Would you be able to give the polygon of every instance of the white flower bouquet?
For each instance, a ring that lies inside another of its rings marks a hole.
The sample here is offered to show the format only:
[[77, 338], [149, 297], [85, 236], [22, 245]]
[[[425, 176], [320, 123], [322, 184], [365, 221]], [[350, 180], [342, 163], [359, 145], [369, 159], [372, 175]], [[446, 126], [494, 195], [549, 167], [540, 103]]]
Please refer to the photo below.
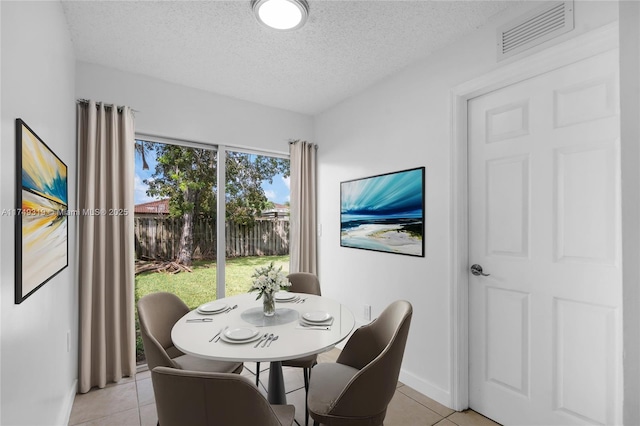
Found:
[[271, 296], [280, 289], [286, 289], [291, 286], [291, 284], [282, 271], [282, 266], [275, 268], [273, 261], [267, 266], [256, 268], [252, 276], [253, 282], [249, 292], [259, 291], [256, 301], [265, 294], [267, 294]]

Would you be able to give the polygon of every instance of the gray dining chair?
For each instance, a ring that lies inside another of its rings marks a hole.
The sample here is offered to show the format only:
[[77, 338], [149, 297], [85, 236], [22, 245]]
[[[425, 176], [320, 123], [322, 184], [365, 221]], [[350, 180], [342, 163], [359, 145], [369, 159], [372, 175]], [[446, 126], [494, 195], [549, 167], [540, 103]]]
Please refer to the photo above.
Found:
[[391, 303], [372, 323], [357, 329], [349, 339], [335, 363], [321, 363], [314, 366], [307, 397], [309, 412], [316, 426], [320, 423], [327, 426], [340, 425], [382, 425], [386, 415], [387, 407], [395, 392], [412, 316], [412, 307], [409, 302], [402, 300]]
[[175, 347], [171, 339], [171, 329], [178, 320], [190, 311], [186, 304], [176, 295], [168, 292], [157, 292], [146, 295], [139, 299], [137, 305], [140, 328], [147, 363], [150, 370], [159, 366], [207, 372], [232, 373], [240, 373], [243, 368], [243, 363], [217, 361], [200, 358], [185, 354]]
[[[288, 288], [290, 292], [298, 293], [311, 294], [321, 296], [321, 290], [319, 281], [316, 275], [308, 272], [291, 273], [287, 277], [292, 285]], [[308, 396], [309, 383], [311, 370], [317, 363], [317, 355], [314, 355], [288, 360], [282, 361], [282, 366], [295, 367], [303, 369], [305, 392]], [[256, 386], [259, 386], [260, 363], [256, 362]], [[307, 398], [305, 398], [305, 425], [308, 424], [308, 415]]]
[[214, 373], [190, 371], [164, 367], [157, 367], [152, 370], [151, 375], [158, 417], [158, 425], [163, 426], [207, 426], [232, 425], [289, 426], [293, 424], [295, 413], [294, 405], [271, 405], [249, 379], [240, 375], [225, 373]]

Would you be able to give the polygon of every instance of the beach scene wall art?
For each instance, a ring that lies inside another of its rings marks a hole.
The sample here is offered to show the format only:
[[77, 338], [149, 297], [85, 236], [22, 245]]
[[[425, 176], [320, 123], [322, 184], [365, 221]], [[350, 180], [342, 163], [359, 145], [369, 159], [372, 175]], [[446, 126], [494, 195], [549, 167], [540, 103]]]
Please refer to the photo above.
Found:
[[21, 119], [16, 119], [17, 188], [15, 215], [16, 219], [16, 286], [15, 303], [21, 303], [62, 270], [68, 266], [68, 221], [67, 214], [68, 206], [67, 167], [56, 155]]
[[424, 196], [425, 180], [425, 167], [411, 169], [342, 182], [340, 194], [341, 204], [341, 233], [340, 246], [424, 257], [424, 218], [425, 200]]

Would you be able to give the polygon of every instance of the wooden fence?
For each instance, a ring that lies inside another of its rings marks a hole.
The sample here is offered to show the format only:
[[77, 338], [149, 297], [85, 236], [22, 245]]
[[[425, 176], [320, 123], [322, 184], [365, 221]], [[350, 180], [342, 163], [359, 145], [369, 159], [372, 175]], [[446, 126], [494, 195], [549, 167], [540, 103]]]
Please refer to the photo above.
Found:
[[[226, 257], [281, 255], [289, 254], [289, 219], [273, 219], [257, 220], [254, 226], [241, 225], [231, 222], [227, 222], [225, 236], [226, 244]], [[158, 217], [134, 217], [136, 259], [145, 259], [170, 260], [177, 258], [182, 227], [182, 219]], [[214, 259], [216, 255], [216, 222], [211, 219], [194, 219], [194, 259]]]

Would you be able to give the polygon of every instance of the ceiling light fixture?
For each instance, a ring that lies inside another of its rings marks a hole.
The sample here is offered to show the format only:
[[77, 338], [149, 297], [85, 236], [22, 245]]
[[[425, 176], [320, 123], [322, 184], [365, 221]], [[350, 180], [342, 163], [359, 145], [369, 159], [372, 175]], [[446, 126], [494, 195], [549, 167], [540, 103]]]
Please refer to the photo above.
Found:
[[252, 0], [252, 9], [258, 21], [267, 27], [279, 30], [294, 30], [303, 26], [307, 19], [309, 8], [306, 0]]

